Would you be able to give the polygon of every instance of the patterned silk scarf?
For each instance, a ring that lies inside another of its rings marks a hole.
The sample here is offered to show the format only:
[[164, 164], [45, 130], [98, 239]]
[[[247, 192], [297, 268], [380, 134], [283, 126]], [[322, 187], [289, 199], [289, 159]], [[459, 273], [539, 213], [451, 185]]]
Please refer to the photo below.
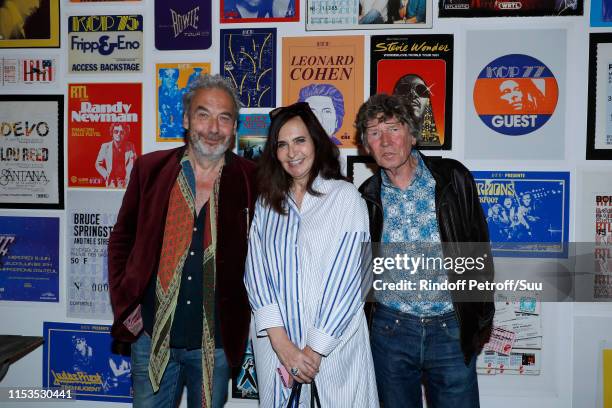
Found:
[[[187, 154], [181, 160], [182, 168], [171, 191], [156, 284], [156, 310], [152, 338], [152, 347], [149, 364], [149, 376], [154, 392], [157, 392], [170, 357], [170, 334], [178, 297], [183, 267], [190, 248], [193, 228], [196, 219], [195, 196], [196, 187], [195, 176]], [[203, 276], [204, 282], [203, 297], [202, 370], [202, 407], [208, 408], [212, 407], [212, 389], [215, 345], [214, 336], [214, 295], [216, 268], [215, 260], [217, 229], [217, 210], [220, 176], [217, 176], [207, 208], [204, 236]]]

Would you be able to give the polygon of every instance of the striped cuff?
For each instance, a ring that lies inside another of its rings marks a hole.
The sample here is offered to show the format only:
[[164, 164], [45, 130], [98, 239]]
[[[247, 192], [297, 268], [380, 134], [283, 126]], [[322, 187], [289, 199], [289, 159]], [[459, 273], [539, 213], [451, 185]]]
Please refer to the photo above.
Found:
[[278, 304], [274, 303], [262, 307], [254, 311], [256, 334], [259, 337], [263, 337], [267, 336], [266, 329], [273, 327], [284, 327], [284, 325]]
[[308, 329], [307, 334], [306, 344], [319, 354], [326, 356], [332, 352], [338, 344], [339, 344], [340, 340], [333, 337], [321, 330], [313, 327]]

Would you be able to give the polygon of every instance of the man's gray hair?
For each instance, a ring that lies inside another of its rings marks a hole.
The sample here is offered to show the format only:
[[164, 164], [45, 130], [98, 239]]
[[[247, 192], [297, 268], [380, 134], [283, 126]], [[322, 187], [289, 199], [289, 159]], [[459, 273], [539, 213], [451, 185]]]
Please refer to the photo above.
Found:
[[225, 78], [218, 74], [211, 75], [210, 73], [201, 75], [189, 85], [188, 91], [183, 96], [183, 110], [184, 114], [188, 115], [190, 111], [191, 101], [196, 92], [201, 89], [219, 89], [225, 91], [230, 97], [233, 103], [235, 120], [238, 120], [239, 111], [242, 105], [235, 89], [229, 79]]
[[408, 104], [408, 100], [400, 95], [390, 95], [382, 93], [371, 96], [366, 102], [361, 105], [357, 114], [355, 125], [359, 139], [364, 146], [367, 146], [367, 137], [366, 135], [367, 123], [373, 119], [377, 119], [381, 121], [387, 120], [393, 118], [397, 119], [400, 123], [407, 125], [409, 132], [417, 139], [417, 146], [420, 140], [420, 129], [411, 112], [412, 112]]

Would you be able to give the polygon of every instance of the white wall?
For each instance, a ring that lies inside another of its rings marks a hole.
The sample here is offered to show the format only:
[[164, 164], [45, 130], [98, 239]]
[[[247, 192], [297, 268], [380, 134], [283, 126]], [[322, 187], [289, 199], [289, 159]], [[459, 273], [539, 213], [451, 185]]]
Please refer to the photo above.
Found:
[[[369, 60], [369, 36], [379, 34], [411, 34], [450, 33], [455, 34], [453, 122], [453, 150], [441, 154], [463, 161], [471, 170], [542, 170], [571, 172], [571, 199], [570, 238], [574, 238], [574, 221], [576, 217], [576, 182], [578, 169], [611, 170], [609, 162], [585, 162], [589, 13], [589, 3], [585, 3], [585, 17], [539, 18], [449, 19], [437, 19], [437, 4], [433, 8], [433, 29], [408, 30], [313, 32], [305, 32], [305, 4], [302, 0], [301, 11], [302, 21], [298, 23], [257, 24], [262, 27], [276, 26], [278, 30], [278, 75], [277, 102], [281, 100], [281, 38], [285, 36], [334, 35], [366, 35], [365, 59]], [[567, 29], [567, 84], [559, 84], [566, 94], [566, 111], [554, 113], [565, 117], [565, 139], [566, 152], [564, 161], [464, 160], [465, 116], [465, 92], [472, 92], [465, 80], [466, 31], [486, 29], [541, 29], [562, 28]], [[68, 4], [66, 0], [62, 0], [61, 9], [62, 49], [44, 51], [49, 54], [56, 53], [60, 56], [60, 77], [56, 88], [43, 91], [66, 94], [67, 84], [71, 82], [143, 82], [143, 152], [174, 147], [171, 143], [159, 144], [155, 142], [155, 62], [211, 61], [213, 72], [219, 72], [219, 28], [247, 28], [247, 24], [219, 24], [219, 11], [217, 1], [213, 5], [213, 44], [210, 50], [163, 52], [154, 49], [153, 0], [123, 4], [111, 3]], [[577, 313], [573, 304], [547, 304], [542, 307], [544, 337], [542, 371], [540, 376], [518, 376], [502, 375], [480, 378], [482, 407], [494, 408], [557, 408], [570, 407], [572, 399], [572, 362], [573, 314], [589, 315], [595, 312], [580, 305]], [[144, 18], [144, 70], [142, 74], [90, 75], [67, 75], [67, 16], [88, 14], [142, 14]], [[0, 302], [1, 332], [8, 334], [41, 335], [43, 321], [86, 322], [82, 320], [66, 318], [66, 300], [62, 292], [59, 304], [18, 302]], [[42, 386], [42, 346], [12, 366], [1, 387]], [[0, 210], [0, 215], [33, 215], [60, 216], [62, 226], [60, 251], [64, 252], [64, 211], [28, 211]], [[66, 256], [62, 256], [60, 268], [60, 292], [65, 288]], [[369, 64], [365, 62], [364, 95], [369, 95]], [[69, 403], [70, 407], [86, 407], [103, 403], [80, 401]], [[230, 402], [228, 407], [255, 406], [254, 402]], [[1, 55], [23, 54], [29, 50], [3, 50]], [[343, 150], [343, 155], [356, 154], [353, 150]], [[250, 113], [266, 112], [268, 110], [254, 109]], [[578, 394], [574, 400], [582, 401]], [[578, 408], [586, 405], [574, 404]]]

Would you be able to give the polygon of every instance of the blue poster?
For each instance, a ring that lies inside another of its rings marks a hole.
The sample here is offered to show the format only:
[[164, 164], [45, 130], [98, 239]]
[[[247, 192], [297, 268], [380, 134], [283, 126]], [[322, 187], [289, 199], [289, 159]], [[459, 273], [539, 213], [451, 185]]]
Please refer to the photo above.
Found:
[[247, 108], [272, 108], [276, 106], [276, 28], [258, 28], [256, 29], [235, 29], [221, 30], [220, 73], [231, 81], [238, 91], [243, 106]]
[[232, 374], [232, 398], [241, 399], [259, 399], [256, 377], [255, 363], [251, 340], [248, 340], [247, 346], [241, 366], [238, 368], [234, 368]]
[[212, 41], [212, 37], [211, 28], [212, 24], [211, 13], [211, 0], [155, 0], [155, 47], [159, 50], [197, 50], [210, 48]]
[[84, 400], [120, 402], [131, 403], [133, 394], [131, 376], [131, 362], [130, 357], [116, 354], [111, 351], [112, 338], [110, 334], [110, 326], [103, 325], [44, 322], [43, 329], [44, 340], [43, 353], [43, 388], [54, 388], [63, 387], [71, 391], [74, 398]]
[[258, 161], [262, 154], [267, 139], [270, 122], [269, 114], [241, 114], [239, 120], [237, 131], [237, 147], [238, 155], [253, 161]]
[[1, 216], [0, 221], [0, 300], [23, 301], [59, 302], [59, 218], [43, 217], [19, 217]]
[[591, 0], [590, 19], [590, 23], [592, 27], [601, 27], [612, 26], [612, 0]]
[[474, 171], [473, 174], [477, 185], [480, 201], [488, 223], [493, 256], [524, 257], [567, 257], [569, 217], [569, 172], [520, 172], [498, 171]]

